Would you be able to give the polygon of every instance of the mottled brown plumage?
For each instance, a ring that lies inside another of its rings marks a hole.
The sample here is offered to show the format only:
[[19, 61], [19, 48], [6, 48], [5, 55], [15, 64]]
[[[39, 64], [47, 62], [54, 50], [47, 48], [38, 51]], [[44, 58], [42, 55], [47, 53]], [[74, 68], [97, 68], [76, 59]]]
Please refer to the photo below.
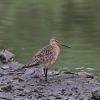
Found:
[[23, 67], [23, 68], [27, 68], [32, 67], [37, 65], [41, 65], [41, 63], [44, 67], [45, 80], [47, 81], [47, 74], [48, 66], [54, 63], [58, 57], [60, 50], [59, 45], [58, 47], [58, 42], [54, 37], [50, 39], [50, 41], [49, 45], [46, 46], [38, 51], [32, 59], [24, 66]]
[[[32, 67], [37, 65], [41, 65], [41, 63], [44, 67], [45, 80], [47, 81], [47, 74], [48, 66], [54, 63], [57, 59], [60, 52], [59, 44], [58, 40], [54, 39], [56, 38], [54, 37], [50, 39], [50, 41], [49, 45], [46, 46], [38, 51], [32, 59], [24, 66], [21, 68], [27, 68]], [[66, 45], [61, 45], [64, 46]]]
[[60, 49], [55, 39], [53, 37], [50, 41], [50, 44], [39, 50], [35, 55], [26, 65], [26, 66], [30, 66], [40, 64], [44, 64], [45, 66], [46, 67], [51, 64], [53, 64], [56, 60], [59, 54], [60, 50]]

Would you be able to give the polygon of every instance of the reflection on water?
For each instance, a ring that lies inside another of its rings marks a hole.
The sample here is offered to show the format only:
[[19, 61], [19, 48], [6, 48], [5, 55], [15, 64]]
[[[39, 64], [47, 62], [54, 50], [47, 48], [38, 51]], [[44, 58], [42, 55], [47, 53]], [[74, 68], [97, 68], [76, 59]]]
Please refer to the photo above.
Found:
[[49, 40], [52, 36], [57, 36], [58, 40], [63, 42], [68, 45], [71, 45], [71, 48], [69, 49], [62, 47], [61, 48], [61, 53], [58, 60], [52, 67], [53, 68], [58, 68], [68, 70], [77, 70], [75, 69], [79, 67], [83, 68], [79, 70], [87, 70], [87, 68], [94, 68], [93, 73], [100, 75], [99, 73], [100, 69], [99, 65], [100, 65], [100, 35], [100, 13], [99, 8], [100, 10], [100, 4], [99, 0], [91, 0], [93, 1], [87, 0], [74, 0], [76, 1], [70, 0], [49, 0], [51, 1], [43, 0], [13, 0], [0, 0], [0, 49], [7, 48], [8, 48], [13, 52], [16, 54], [16, 59], [22, 63], [26, 63], [37, 51], [38, 50], [45, 45], [48, 44]]

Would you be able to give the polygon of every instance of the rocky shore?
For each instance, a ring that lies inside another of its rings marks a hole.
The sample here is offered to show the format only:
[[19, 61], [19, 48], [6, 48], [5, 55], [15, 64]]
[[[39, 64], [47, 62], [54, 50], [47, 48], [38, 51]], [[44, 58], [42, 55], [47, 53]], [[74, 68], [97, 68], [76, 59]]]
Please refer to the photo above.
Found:
[[83, 73], [77, 74], [79, 73], [73, 73], [64, 71], [54, 70], [49, 70], [48, 75], [48, 81], [46, 82], [44, 81], [44, 77], [42, 67], [35, 68], [35, 67], [32, 69], [24, 69], [20, 71], [15, 71], [23, 65], [16, 62], [12, 61], [14, 62], [10, 62], [7, 64], [0, 64], [0, 100], [100, 100], [100, 78], [90, 77], [85, 77], [90, 75], [87, 74], [83, 75]]

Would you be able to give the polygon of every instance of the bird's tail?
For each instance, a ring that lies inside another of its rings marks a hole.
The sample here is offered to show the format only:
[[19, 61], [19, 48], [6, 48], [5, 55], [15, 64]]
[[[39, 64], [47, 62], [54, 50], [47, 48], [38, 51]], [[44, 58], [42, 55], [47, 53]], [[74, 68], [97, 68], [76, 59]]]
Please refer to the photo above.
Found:
[[32, 64], [27, 64], [23, 66], [22, 67], [17, 69], [16, 71], [19, 71], [25, 68], [30, 68], [36, 66], [38, 66], [40, 64], [38, 63], [34, 64], [30, 65]]
[[23, 68], [28, 68], [32, 67], [37, 66], [40, 64], [38, 63], [34, 64], [27, 64], [22, 67]]

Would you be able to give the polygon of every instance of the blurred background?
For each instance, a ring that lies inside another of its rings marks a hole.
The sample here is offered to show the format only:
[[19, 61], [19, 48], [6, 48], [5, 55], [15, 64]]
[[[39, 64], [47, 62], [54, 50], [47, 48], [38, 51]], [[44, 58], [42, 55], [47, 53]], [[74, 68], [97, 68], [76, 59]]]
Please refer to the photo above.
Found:
[[49, 39], [53, 36], [56, 36], [59, 41], [61, 41], [67, 45], [69, 45], [73, 48], [68, 49], [63, 47], [61, 47], [61, 53], [58, 60], [56, 62], [51, 68], [56, 69], [60, 69], [70, 71], [89, 71], [94, 74], [96, 75], [100, 75], [100, 0], [0, 0], [0, 50], [4, 49], [2, 48], [7, 48], [11, 51], [16, 54], [16, 60], [20, 62], [21, 63], [26, 63], [40, 48], [49, 43]]

